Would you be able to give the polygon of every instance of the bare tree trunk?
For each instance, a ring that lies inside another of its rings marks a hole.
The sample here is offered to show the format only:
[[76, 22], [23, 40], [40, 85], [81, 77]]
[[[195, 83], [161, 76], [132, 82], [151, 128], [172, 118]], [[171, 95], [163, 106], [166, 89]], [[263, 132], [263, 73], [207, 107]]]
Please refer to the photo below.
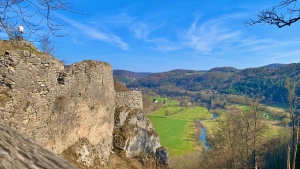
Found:
[[287, 153], [287, 169], [290, 169], [290, 146], [288, 146]]
[[298, 96], [297, 98], [296, 92], [297, 94], [297, 87], [298, 83], [294, 80], [287, 78], [286, 81], [285, 87], [287, 90], [287, 96], [288, 106], [289, 104], [288, 112], [290, 113], [293, 126], [292, 137], [292, 160], [291, 169], [295, 169], [296, 159], [297, 150], [298, 140], [298, 136], [299, 120], [297, 116], [296, 117], [295, 112], [297, 108], [300, 104], [300, 100]]
[[292, 169], [297, 169], [295, 168], [296, 160], [297, 149], [298, 141], [298, 124], [299, 126], [298, 121], [298, 120], [297, 118], [294, 130], [294, 138], [293, 147], [294, 145], [293, 152], [293, 158], [292, 165]]

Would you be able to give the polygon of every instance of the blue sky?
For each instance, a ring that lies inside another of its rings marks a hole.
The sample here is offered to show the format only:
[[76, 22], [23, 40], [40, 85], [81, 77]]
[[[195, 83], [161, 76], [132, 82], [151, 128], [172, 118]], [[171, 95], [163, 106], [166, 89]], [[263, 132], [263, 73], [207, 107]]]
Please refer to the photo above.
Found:
[[244, 20], [257, 15], [259, 11], [278, 4], [280, 0], [254, 0], [250, 1], [230, 0], [196, 1], [170, 0], [153, 0], [149, 1], [139, 0], [105, 1], [101, 0], [97, 1], [77, 0], [75, 5], [81, 9], [86, 9], [87, 16], [64, 12], [59, 15], [70, 24], [63, 32], [69, 32], [68, 36], [55, 39], [56, 50], [57, 56], [68, 64], [85, 60], [96, 60], [108, 62], [112, 65], [113, 69], [121, 69], [138, 72], [162, 72], [177, 69], [207, 70], [214, 67], [227, 66], [232, 66], [239, 69], [253, 67], [257, 67], [274, 63], [291, 63], [300, 62], [300, 21], [289, 27], [285, 27], [280, 29], [272, 25], [257, 25], [249, 27], [244, 26]]

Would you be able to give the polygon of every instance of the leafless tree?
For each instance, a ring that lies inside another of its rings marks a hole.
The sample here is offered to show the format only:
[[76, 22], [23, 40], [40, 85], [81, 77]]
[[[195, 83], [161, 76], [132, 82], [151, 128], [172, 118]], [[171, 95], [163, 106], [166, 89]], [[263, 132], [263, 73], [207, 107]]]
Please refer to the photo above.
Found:
[[0, 0], [0, 32], [5, 32], [11, 37], [18, 24], [22, 23], [25, 28], [27, 35], [33, 35], [41, 37], [45, 33], [41, 33], [41, 29], [47, 28], [50, 33], [55, 36], [62, 36], [66, 35], [59, 32], [59, 31], [67, 26], [68, 23], [57, 15], [57, 11], [67, 11], [77, 13], [81, 13], [83, 12], [75, 8], [73, 0]]
[[293, 130], [292, 137], [292, 160], [291, 169], [295, 169], [296, 159], [297, 148], [298, 142], [299, 124], [299, 119], [296, 114], [296, 110], [297, 108], [300, 104], [300, 99], [297, 95], [297, 85], [298, 85], [297, 81], [292, 80], [288, 78], [287, 77], [285, 87], [287, 90], [287, 92], [286, 97], [288, 102], [287, 104], [288, 108], [288, 112], [290, 113], [292, 124], [292, 132]]
[[55, 56], [55, 48], [53, 42], [53, 40], [51, 40], [49, 35], [46, 35], [42, 36], [42, 37], [40, 41], [41, 47], [42, 52], [49, 54], [53, 56]]
[[280, 28], [284, 27], [285, 26], [289, 26], [294, 23], [300, 20], [300, 8], [297, 3], [297, 0], [281, 0], [279, 4], [268, 9], [259, 12], [256, 19], [249, 18], [251, 19], [246, 20], [244, 24], [247, 26], [249, 26], [257, 24], [264, 24], [275, 25]]
[[265, 110], [266, 106], [262, 105], [261, 103], [264, 98], [260, 91], [260, 88], [253, 90], [251, 96], [247, 97], [245, 103], [249, 105], [249, 109], [228, 108], [225, 115], [219, 120], [218, 126], [218, 130], [212, 140], [212, 148], [220, 154], [226, 154], [227, 162], [225, 168], [251, 168], [262, 167], [264, 164], [263, 157], [262, 153], [263, 153], [262, 145], [266, 140], [264, 135], [268, 129], [263, 113]]

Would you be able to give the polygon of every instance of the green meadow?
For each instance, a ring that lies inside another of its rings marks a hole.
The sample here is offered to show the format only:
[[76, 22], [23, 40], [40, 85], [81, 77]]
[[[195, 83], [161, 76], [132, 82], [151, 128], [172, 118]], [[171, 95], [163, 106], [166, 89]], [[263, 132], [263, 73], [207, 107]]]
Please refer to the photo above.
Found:
[[181, 111], [180, 112], [173, 115], [172, 116], [173, 118], [186, 119], [192, 120], [197, 119], [208, 119], [213, 117], [213, 113], [212, 115], [206, 108], [197, 106], [198, 107], [185, 107], [185, 109]]
[[189, 120], [185, 120], [173, 119], [165, 117], [151, 116], [150, 114], [148, 117], [152, 122], [160, 138], [161, 145], [166, 147], [168, 149], [170, 157], [175, 156], [180, 156], [187, 152], [191, 151], [196, 150], [196, 143], [194, 139], [194, 133], [195, 131], [194, 126], [194, 122]]
[[[174, 107], [173, 106], [171, 107], [164, 107], [156, 111], [151, 115], [156, 116], [162, 116], [166, 117], [182, 119], [191, 120], [193, 121], [195, 119], [208, 119], [213, 117], [213, 113], [212, 115], [206, 108], [197, 106], [198, 107], [182, 107], [178, 106]], [[170, 116], [166, 116], [166, 112], [169, 112]]]
[[[197, 149], [197, 145], [196, 141], [194, 137], [195, 131], [194, 119], [207, 119], [212, 118], [213, 114], [210, 113], [206, 108], [197, 106], [198, 107], [185, 107], [179, 106], [174, 105], [175, 102], [170, 100], [167, 102], [172, 103], [172, 106], [166, 106], [156, 111], [150, 115], [148, 117], [154, 125], [155, 129], [158, 134], [160, 138], [161, 145], [164, 146], [168, 149], [170, 157], [180, 156], [188, 152], [193, 151]], [[165, 111], [169, 111], [169, 115], [167, 117]]]
[[[194, 119], [200, 119], [203, 126], [207, 131], [207, 134], [211, 136], [217, 131], [218, 125], [218, 120], [212, 120], [213, 114], [209, 112], [206, 108], [198, 106], [192, 107], [179, 106], [179, 102], [174, 100], [170, 100], [167, 98], [154, 98], [161, 102], [165, 101], [164, 107], [157, 110], [150, 115], [148, 117], [154, 125], [155, 129], [158, 134], [160, 138], [161, 145], [166, 147], [168, 149], [170, 157], [182, 156], [183, 154], [197, 150], [199, 147], [196, 140], [194, 136], [195, 132], [195, 128]], [[265, 116], [264, 123], [270, 128], [266, 131], [265, 136], [267, 138], [278, 133], [282, 128], [282, 127], [275, 124], [276, 123], [271, 117], [273, 116]], [[234, 105], [244, 111], [248, 111], [252, 108], [250, 106], [240, 105]], [[267, 115], [270, 115], [266, 112], [263, 112]]]
[[[261, 108], [266, 109], [262, 111], [261, 112], [265, 118], [265, 119], [270, 120], [281, 120], [283, 115], [285, 114], [281, 112], [284, 112], [284, 109], [277, 107], [273, 107], [269, 106], [261, 105]], [[247, 111], [251, 110], [251, 106], [246, 105], [242, 105], [238, 104], [240, 105], [235, 105], [236, 107], [241, 109], [245, 111]]]

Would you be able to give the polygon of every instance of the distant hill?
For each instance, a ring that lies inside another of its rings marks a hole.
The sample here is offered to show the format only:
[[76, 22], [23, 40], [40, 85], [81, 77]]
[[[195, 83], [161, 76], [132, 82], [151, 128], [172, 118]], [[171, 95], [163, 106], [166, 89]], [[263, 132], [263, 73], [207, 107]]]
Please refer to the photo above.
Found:
[[146, 72], [142, 72], [136, 73], [138, 72], [133, 72], [125, 70], [113, 70], [113, 74], [114, 78], [118, 80], [119, 82], [127, 84], [131, 83], [137, 80], [152, 74], [154, 73]]
[[238, 70], [232, 67], [220, 67], [214, 68], [208, 71], [185, 70], [179, 69], [166, 72], [152, 74], [126, 85], [130, 88], [147, 88], [159, 94], [172, 97], [175, 96], [181, 96], [188, 91], [193, 92], [198, 92], [202, 90], [209, 90], [222, 94], [235, 94], [239, 95], [244, 94], [250, 94], [254, 90], [259, 93], [258, 88], [260, 88], [260, 91], [267, 99], [272, 97], [273, 101], [282, 103], [281, 95], [287, 91], [284, 87], [286, 78], [289, 77], [295, 80], [300, 80], [300, 63], [294, 63], [292, 64], [272, 64], [257, 68], [250, 68]]
[[264, 66], [261, 67], [268, 68], [279, 68], [283, 66], [286, 66], [288, 64], [273, 63], [275, 64], [271, 64]]
[[192, 91], [196, 91], [201, 90], [207, 88], [213, 88], [219, 84], [227, 80], [230, 76], [234, 75], [234, 73], [218, 71], [203, 71], [189, 70], [177, 69], [171, 71], [152, 74], [129, 84], [128, 87], [138, 88], [140, 87], [155, 88], [159, 88], [165, 90], [165, 89], [162, 88], [168, 88], [167, 90], [172, 90], [183, 89]]
[[215, 72], [217, 71], [222, 72], [230, 72], [231, 73], [238, 72], [238, 69], [237, 69], [233, 67], [215, 67], [217, 68], [213, 68], [208, 71], [211, 72]]

